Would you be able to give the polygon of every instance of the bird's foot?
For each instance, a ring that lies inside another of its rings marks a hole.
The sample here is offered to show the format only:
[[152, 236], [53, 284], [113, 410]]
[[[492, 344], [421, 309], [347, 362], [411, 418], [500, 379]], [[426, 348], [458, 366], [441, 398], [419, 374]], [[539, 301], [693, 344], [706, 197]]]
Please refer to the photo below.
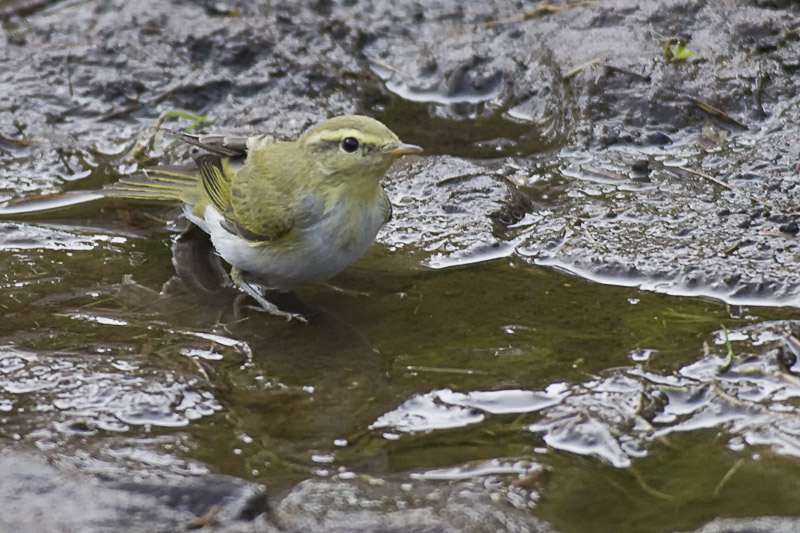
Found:
[[304, 324], [308, 324], [308, 320], [304, 315], [281, 310], [275, 305], [264, 298], [259, 298], [253, 295], [250, 295], [256, 300], [259, 305], [257, 306], [250, 306], [250, 308], [256, 311], [268, 313], [277, 316], [285, 317], [287, 321], [296, 320]]
[[246, 294], [252, 298], [258, 303], [259, 307], [251, 307], [255, 310], [286, 318], [287, 322], [294, 319], [307, 325], [308, 321], [302, 314], [284, 311], [280, 309], [266, 298], [263, 293], [263, 285], [248, 281], [244, 278], [244, 273], [234, 267], [231, 271], [231, 279], [236, 286]]

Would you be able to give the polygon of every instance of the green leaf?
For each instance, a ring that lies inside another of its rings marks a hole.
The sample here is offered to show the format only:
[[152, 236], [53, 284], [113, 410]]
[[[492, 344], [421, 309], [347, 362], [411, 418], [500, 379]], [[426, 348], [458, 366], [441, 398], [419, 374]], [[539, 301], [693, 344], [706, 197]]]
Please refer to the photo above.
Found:
[[725, 360], [719, 368], [720, 373], [726, 372], [731, 366], [733, 362], [733, 350], [730, 342], [728, 336], [728, 331], [724, 324], [721, 324], [724, 342], [727, 349], [727, 355]]
[[193, 123], [184, 131], [189, 132], [195, 129], [202, 124], [210, 124], [214, 122], [214, 119], [206, 115], [197, 115], [181, 110], [170, 110], [163, 114], [164, 118], [183, 118], [191, 121]]
[[687, 58], [693, 56], [693, 53], [687, 49], [684, 43], [679, 43], [673, 46], [673, 56], [674, 60], [682, 60]]

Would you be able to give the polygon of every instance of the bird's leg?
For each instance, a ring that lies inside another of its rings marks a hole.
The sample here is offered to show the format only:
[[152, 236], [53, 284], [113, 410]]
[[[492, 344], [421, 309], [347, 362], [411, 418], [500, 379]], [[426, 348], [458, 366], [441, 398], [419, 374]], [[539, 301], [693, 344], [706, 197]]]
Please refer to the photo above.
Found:
[[230, 276], [233, 283], [237, 287], [256, 301], [262, 310], [273, 315], [285, 317], [288, 320], [295, 319], [307, 324], [307, 319], [300, 314], [287, 312], [280, 310], [277, 306], [266, 299], [263, 293], [263, 287], [256, 283], [248, 281], [245, 273], [236, 267], [231, 267]]

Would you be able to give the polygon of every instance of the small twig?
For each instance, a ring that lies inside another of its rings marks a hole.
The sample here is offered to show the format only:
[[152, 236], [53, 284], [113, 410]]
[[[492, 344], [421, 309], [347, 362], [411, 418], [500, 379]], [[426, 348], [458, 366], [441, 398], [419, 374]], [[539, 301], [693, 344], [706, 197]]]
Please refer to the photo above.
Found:
[[8, 7], [0, 9], [0, 19], [7, 19], [16, 16], [22, 17], [27, 16], [44, 9], [52, 5], [57, 3], [62, 0], [28, 0], [26, 1], [22, 1]]
[[370, 297], [371, 293], [364, 291], [360, 291], [349, 289], [342, 288], [331, 284], [326, 283], [322, 283], [321, 286], [338, 293], [344, 295], [355, 297]]
[[88, 309], [102, 306], [108, 303], [117, 301], [114, 297], [108, 296], [109, 297], [99, 299], [83, 305], [78, 308], [80, 309]]
[[619, 173], [601, 168], [588, 165], [581, 165], [581, 170], [587, 171], [594, 174], [598, 175], [598, 176], [620, 182], [628, 181], [627, 177]]
[[199, 517], [194, 520], [190, 521], [186, 526], [187, 529], [192, 530], [204, 528], [206, 526], [211, 524], [216, 516], [217, 516], [221, 509], [220, 505], [211, 505], [203, 516]]
[[102, 122], [116, 118], [128, 114], [145, 105], [157, 105], [170, 96], [173, 92], [186, 87], [188, 80], [194, 76], [194, 74], [190, 74], [159, 93], [148, 99], [144, 100], [137, 100], [128, 105], [100, 116], [95, 120]]
[[124, 163], [129, 164], [135, 162], [137, 159], [152, 141], [153, 138], [161, 127], [164, 121], [167, 117], [167, 112], [165, 111], [158, 116], [154, 122], [143, 131], [137, 139], [133, 147], [122, 159]]
[[421, 372], [438, 373], [449, 374], [472, 375], [489, 375], [488, 372], [469, 369], [447, 368], [421, 366], [409, 365], [405, 369], [415, 372]]
[[650, 81], [651, 77], [648, 75], [638, 73], [626, 68], [604, 63], [603, 66], [608, 69], [614, 71], [622, 73], [632, 77], [638, 78], [644, 81]]
[[663, 500], [669, 501], [673, 501], [674, 497], [668, 494], [659, 491], [649, 486], [640, 472], [635, 468], [636, 467], [631, 466], [627, 468], [628, 472], [632, 475], [637, 482], [641, 489], [650, 495]]
[[591, 5], [595, 3], [595, 0], [586, 0], [588, 1], [577, 2], [569, 4], [559, 5], [552, 5], [546, 2], [535, 9], [510, 16], [503, 19], [499, 19], [477, 24], [475, 28], [490, 28], [500, 25], [525, 21], [539, 16], [553, 14], [569, 9]]
[[738, 240], [732, 245], [722, 250], [721, 253], [725, 255], [730, 255], [737, 251], [744, 243], [745, 242], [741, 239]]
[[573, 77], [579, 73], [583, 70], [592, 66], [600, 62], [600, 58], [595, 58], [582, 64], [576, 67], [562, 75], [562, 80], [566, 81], [567, 80]]
[[800, 377], [794, 375], [785, 371], [779, 371], [778, 373], [781, 378], [795, 386], [800, 387]]
[[[638, 73], [626, 68], [606, 63], [600, 64], [606, 69], [617, 72], [646, 81], [650, 81], [652, 78], [648, 75]], [[595, 58], [576, 67], [562, 75], [562, 80], [565, 81], [573, 77], [581, 71], [594, 65], [600, 63], [600, 58]]]
[[734, 463], [734, 464], [723, 477], [718, 484], [715, 489], [713, 493], [715, 497], [718, 497], [721, 491], [730, 479], [735, 473], [745, 462], [745, 458], [743, 457]]
[[[189, 356], [189, 359], [194, 363], [198, 370], [198, 371], [204, 379], [209, 387], [214, 387], [207, 372], [203, 367], [199, 361], [194, 357]], [[213, 348], [213, 342], [212, 345]]]
[[715, 393], [723, 399], [732, 404], [743, 407], [755, 407], [752, 403], [742, 400], [730, 394], [721, 387], [717, 379], [713, 379], [711, 382], [711, 386]]
[[372, 57], [370, 56], [365, 57], [369, 62], [374, 64], [389, 71], [403, 75], [405, 77], [410, 77], [407, 73], [388, 63], [377, 58]]
[[738, 126], [746, 130], [749, 128], [741, 122], [719, 109], [695, 97], [689, 96], [688, 98], [704, 111], [710, 115], [725, 122]]
[[584, 232], [590, 242], [597, 252], [604, 253], [608, 251], [600, 245], [596, 240], [588, 228], [581, 226], [581, 228]]
[[123, 163], [130, 164], [135, 162], [140, 155], [147, 147], [161, 128], [164, 121], [168, 118], [183, 118], [194, 122], [185, 131], [189, 132], [196, 128], [202, 124], [213, 123], [213, 119], [208, 118], [206, 115], [197, 115], [187, 112], [179, 110], [167, 110], [162, 112], [150, 126], [144, 130], [137, 140], [133, 147], [123, 159]]
[[486, 172], [476, 172], [472, 173], [466, 173], [453, 176], [445, 178], [437, 182], [436, 185], [438, 187], [455, 183], [459, 183], [479, 176], [486, 175]]
[[709, 175], [702, 172], [687, 168], [683, 167], [669, 167], [679, 170], [695, 175], [724, 188], [733, 191], [732, 187], [725, 183]]
[[0, 142], [3, 142], [15, 145], [24, 147], [44, 145], [44, 142], [31, 139], [18, 139], [6, 136], [0, 133]]

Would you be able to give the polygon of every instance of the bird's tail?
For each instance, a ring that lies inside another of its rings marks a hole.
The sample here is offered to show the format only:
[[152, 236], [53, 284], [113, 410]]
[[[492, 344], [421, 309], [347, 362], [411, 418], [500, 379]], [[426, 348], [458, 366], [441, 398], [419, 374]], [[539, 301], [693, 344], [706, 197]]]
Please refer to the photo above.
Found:
[[177, 201], [195, 205], [200, 194], [199, 182], [200, 178], [195, 169], [177, 167], [160, 167], [146, 170], [139, 174], [125, 177], [114, 183], [106, 185], [101, 192], [104, 196], [152, 201]]

